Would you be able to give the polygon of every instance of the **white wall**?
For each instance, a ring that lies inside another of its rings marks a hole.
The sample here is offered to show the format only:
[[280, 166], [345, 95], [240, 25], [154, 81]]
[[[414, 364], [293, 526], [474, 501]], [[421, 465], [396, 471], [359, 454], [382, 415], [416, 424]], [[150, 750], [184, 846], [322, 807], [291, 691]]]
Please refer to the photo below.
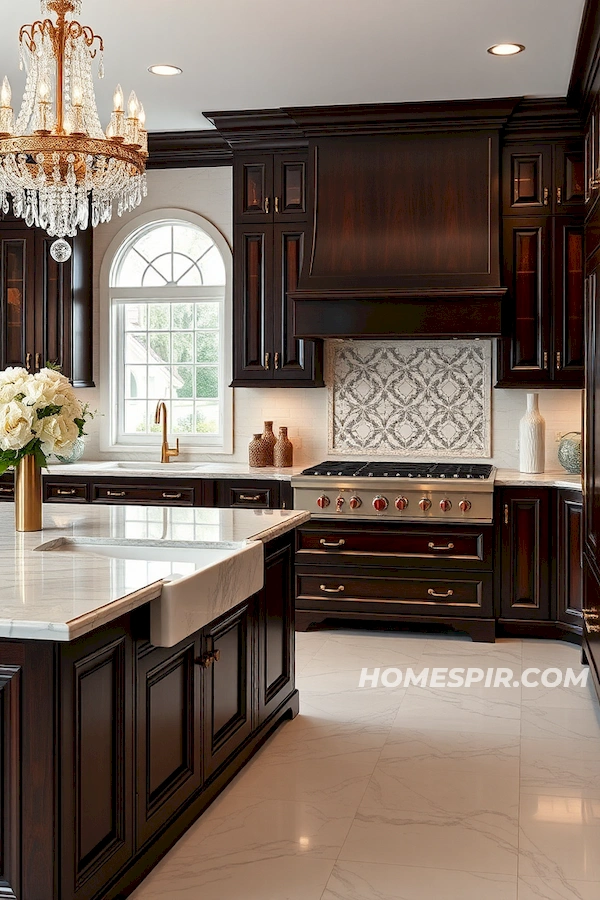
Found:
[[[234, 393], [234, 452], [232, 456], [196, 455], [196, 459], [247, 462], [247, 444], [253, 433], [261, 430], [264, 419], [273, 419], [276, 427], [286, 424], [295, 447], [295, 464], [315, 463], [327, 457], [327, 389], [237, 389]], [[212, 222], [232, 244], [232, 171], [230, 167], [163, 170], [148, 172], [148, 197], [137, 211], [141, 214], [159, 208], [181, 208], [200, 214]], [[494, 390], [492, 394], [492, 458], [495, 465], [512, 468], [518, 466], [517, 438], [519, 421], [525, 409], [526, 397], [523, 391]], [[558, 468], [555, 433], [581, 429], [581, 391], [548, 391], [540, 392], [540, 410], [547, 422], [546, 447], [547, 468]], [[116, 216], [112, 222], [96, 229], [94, 249], [95, 329], [95, 381], [98, 386], [108, 373], [99, 371], [100, 358], [99, 341], [101, 307], [99, 285], [100, 267], [108, 246], [125, 222]], [[107, 418], [101, 415], [90, 425], [85, 457], [90, 460], [103, 458], [99, 448], [99, 431], [107, 426]], [[96, 388], [79, 392], [82, 398], [100, 410], [100, 393]]]

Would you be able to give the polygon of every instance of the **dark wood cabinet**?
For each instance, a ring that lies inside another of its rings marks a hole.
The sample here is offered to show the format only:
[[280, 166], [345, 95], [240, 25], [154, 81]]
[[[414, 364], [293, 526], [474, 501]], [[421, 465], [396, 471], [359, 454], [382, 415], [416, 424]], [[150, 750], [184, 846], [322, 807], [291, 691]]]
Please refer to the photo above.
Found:
[[304, 222], [307, 216], [306, 185], [307, 152], [290, 152], [256, 154], [247, 152], [237, 153], [234, 160], [234, 218], [236, 223], [249, 224], [253, 223]]
[[0, 368], [12, 365], [27, 367], [31, 371], [39, 370], [49, 362], [60, 366], [63, 373], [79, 388], [93, 387], [92, 334], [92, 229], [82, 232], [72, 241], [73, 255], [67, 263], [55, 263], [49, 252], [53, 239], [38, 229], [30, 229], [14, 220], [0, 220], [0, 319], [2, 338], [0, 345]]
[[587, 339], [586, 352], [584, 452], [585, 463], [584, 470], [584, 548], [591, 565], [597, 566], [600, 559], [600, 301], [598, 297], [598, 277], [600, 273], [600, 250], [588, 262], [586, 284], [586, 335]]
[[556, 544], [554, 556], [556, 569], [557, 620], [580, 628], [582, 624], [582, 608], [583, 596], [582, 543], [582, 497], [579, 491], [557, 490], [556, 495]]
[[204, 697], [204, 720], [202, 730], [204, 737], [204, 765], [206, 778], [210, 778], [249, 736], [253, 728], [252, 677], [252, 646], [256, 613], [254, 597], [248, 602], [221, 619], [203, 633], [202, 654], [199, 663], [203, 667]]
[[60, 867], [61, 899], [96, 897], [130, 860], [134, 851], [133, 766], [133, 682], [132, 643], [125, 624], [105, 627], [99, 633], [61, 648], [61, 705], [60, 764], [61, 770]]
[[230, 508], [263, 509], [276, 508], [291, 509], [293, 505], [293, 496], [290, 482], [259, 479], [216, 479], [205, 483], [205, 489], [203, 505], [218, 508]]
[[553, 175], [552, 144], [526, 144], [515, 147], [506, 147], [503, 152], [503, 215], [531, 216], [536, 214], [545, 216], [553, 207]]
[[551, 523], [550, 489], [520, 489], [506, 488], [498, 492], [496, 513], [499, 524], [499, 548], [498, 573], [500, 581], [500, 619], [551, 621], [550, 589]]
[[305, 243], [305, 225], [278, 224], [259, 227], [238, 225], [234, 229], [234, 386], [322, 386], [322, 342], [298, 340], [294, 337], [294, 309], [290, 294], [296, 289], [303, 258]]
[[265, 549], [265, 585], [257, 596], [258, 624], [258, 653], [259, 667], [257, 681], [258, 696], [257, 713], [259, 724], [268, 719], [293, 688], [295, 668], [294, 651], [294, 567], [293, 546], [287, 538], [272, 541]]
[[145, 641], [136, 643], [136, 750], [137, 849], [146, 843], [202, 785], [201, 690], [201, 672], [198, 662], [201, 651], [201, 639], [193, 635], [174, 648], [166, 649], [154, 647]]
[[506, 216], [504, 220], [504, 263], [506, 283], [509, 288], [506, 329], [510, 336], [499, 342], [497, 387], [582, 387], [584, 374], [584, 273], [583, 223], [580, 218], [565, 216], [528, 217], [522, 218]]

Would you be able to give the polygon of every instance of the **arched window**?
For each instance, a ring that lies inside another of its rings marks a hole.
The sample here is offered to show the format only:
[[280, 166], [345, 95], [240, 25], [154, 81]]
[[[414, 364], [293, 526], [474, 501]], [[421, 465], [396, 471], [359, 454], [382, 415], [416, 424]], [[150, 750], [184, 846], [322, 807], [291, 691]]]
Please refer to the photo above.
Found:
[[191, 214], [181, 214], [185, 219], [158, 212], [132, 231], [113, 251], [109, 273], [111, 404], [113, 415], [111, 445], [125, 448], [156, 444], [160, 426], [155, 424], [155, 412], [158, 401], [166, 402], [169, 418], [169, 433], [180, 436], [184, 445], [231, 453], [231, 392], [228, 388], [230, 361], [229, 349], [231, 329], [228, 295], [231, 254], [224, 237], [209, 222]]

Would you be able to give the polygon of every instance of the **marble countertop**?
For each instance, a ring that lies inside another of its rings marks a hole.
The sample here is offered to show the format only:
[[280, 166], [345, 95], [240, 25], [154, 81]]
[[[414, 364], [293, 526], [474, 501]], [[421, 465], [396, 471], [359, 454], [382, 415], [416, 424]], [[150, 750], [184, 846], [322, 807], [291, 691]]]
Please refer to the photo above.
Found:
[[44, 503], [42, 532], [18, 534], [14, 529], [14, 506], [4, 503], [0, 507], [0, 637], [6, 638], [69, 641], [89, 632], [160, 596], [163, 582], [177, 570], [173, 562], [118, 559], [76, 553], [35, 551], [39, 546], [62, 538], [104, 540], [113, 542], [150, 540], [181, 545], [194, 544], [231, 546], [232, 551], [242, 543], [253, 541], [266, 542], [295, 528], [311, 517], [304, 511], [164, 508], [135, 506], [73, 506]]
[[253, 468], [246, 463], [229, 463], [223, 462], [197, 463], [173, 461], [167, 464], [157, 462], [131, 461], [89, 461], [83, 460], [78, 463], [70, 464], [50, 464], [43, 474], [66, 476], [73, 478], [82, 477], [154, 477], [188, 479], [204, 478], [269, 480], [290, 481], [293, 476], [300, 473], [307, 466], [298, 466], [286, 468], [265, 467]]
[[534, 487], [556, 487], [577, 490], [582, 490], [582, 484], [581, 475], [568, 474], [564, 469], [548, 471], [538, 474], [532, 474], [522, 473], [517, 470], [503, 469], [498, 469], [496, 475], [495, 486]]

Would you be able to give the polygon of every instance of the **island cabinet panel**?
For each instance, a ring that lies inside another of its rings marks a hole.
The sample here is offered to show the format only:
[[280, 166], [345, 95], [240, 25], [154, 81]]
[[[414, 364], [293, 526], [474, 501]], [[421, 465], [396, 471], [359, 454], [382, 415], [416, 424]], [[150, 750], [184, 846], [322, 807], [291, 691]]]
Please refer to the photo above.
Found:
[[61, 667], [62, 689], [61, 754], [62, 794], [60, 879], [62, 887], [61, 900], [73, 898], [92, 898], [126, 865], [133, 853], [134, 814], [133, 807], [133, 759], [132, 706], [133, 684], [132, 642], [123, 626], [102, 629], [95, 639], [89, 637], [66, 646], [62, 651]]
[[497, 519], [500, 523], [501, 616], [506, 619], [551, 620], [550, 600], [551, 508], [549, 490], [505, 489], [498, 493], [500, 502]]
[[202, 784], [202, 747], [197, 725], [200, 721], [201, 693], [201, 677], [197, 660], [200, 652], [200, 641], [193, 636], [174, 648], [167, 649], [155, 648], [145, 641], [138, 645], [136, 665], [136, 702], [137, 764], [136, 768], [137, 824], [136, 844], [138, 848], [148, 841]]
[[288, 539], [272, 542], [265, 560], [265, 583], [262, 591], [258, 593], [258, 657], [259, 661], [258, 682], [258, 718], [260, 723], [269, 717], [291, 691], [294, 683], [294, 582], [293, 548]]
[[203, 668], [204, 686], [204, 720], [203, 724], [205, 776], [209, 778], [239, 747], [248, 737], [252, 730], [252, 647], [254, 623], [254, 601], [252, 600], [218, 622], [204, 633], [202, 654], [198, 664]]
[[555, 559], [557, 582], [557, 617], [559, 621], [580, 628], [582, 624], [583, 581], [582, 560], [582, 496], [580, 492], [564, 490], [558, 490], [556, 498], [556, 520], [557, 524], [556, 535]]
[[18, 665], [4, 665], [0, 660], [0, 778], [2, 801], [0, 812], [0, 897], [21, 899], [21, 851], [20, 846], [21, 828], [20, 769], [22, 752], [21, 739], [21, 718], [22, 690], [21, 681], [22, 667]]

